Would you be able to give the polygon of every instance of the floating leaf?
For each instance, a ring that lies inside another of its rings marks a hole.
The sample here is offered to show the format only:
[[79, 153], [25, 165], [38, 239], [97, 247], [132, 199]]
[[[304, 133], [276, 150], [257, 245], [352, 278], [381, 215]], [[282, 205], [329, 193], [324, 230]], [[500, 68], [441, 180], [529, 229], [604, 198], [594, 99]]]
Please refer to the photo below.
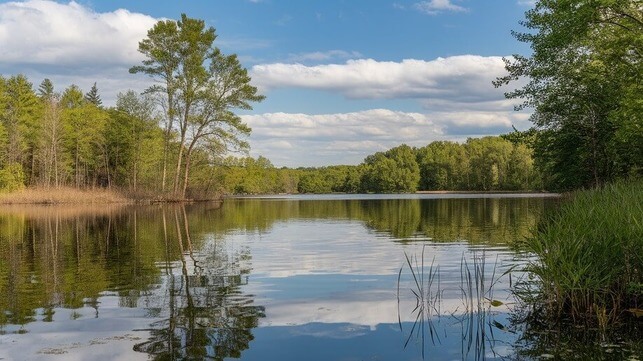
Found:
[[491, 306], [496, 307], [502, 306], [504, 303], [502, 301], [496, 300], [492, 300], [487, 298], [488, 301], [490, 302]]
[[503, 331], [507, 331], [507, 328], [502, 324], [495, 320], [492, 321], [492, 322], [495, 327]]

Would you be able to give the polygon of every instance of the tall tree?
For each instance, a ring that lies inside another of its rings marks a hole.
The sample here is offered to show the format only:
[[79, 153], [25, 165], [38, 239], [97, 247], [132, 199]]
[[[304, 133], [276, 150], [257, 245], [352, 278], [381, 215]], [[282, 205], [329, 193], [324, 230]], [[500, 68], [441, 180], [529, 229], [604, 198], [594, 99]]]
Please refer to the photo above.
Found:
[[162, 175], [162, 192], [166, 190], [167, 171], [172, 133], [177, 113], [176, 107], [177, 79], [181, 63], [180, 54], [181, 43], [179, 39], [179, 32], [178, 23], [172, 20], [164, 20], [156, 23], [147, 33], [147, 38], [139, 43], [138, 51], [146, 57], [141, 65], [130, 68], [130, 73], [144, 73], [159, 81], [145, 92], [157, 95], [164, 112], [164, 145]]
[[100, 107], [102, 105], [102, 101], [98, 92], [97, 84], [98, 83], [94, 82], [89, 92], [86, 93], [84, 99], [88, 102], [96, 106], [96, 107]]
[[48, 79], [44, 79], [39, 87], [38, 92], [43, 107], [42, 120], [41, 118], [42, 130], [39, 141], [40, 145], [40, 153], [39, 157], [40, 167], [40, 182], [46, 186], [52, 186], [59, 187], [64, 177], [66, 160], [63, 151], [63, 127], [59, 95], [55, 93], [53, 83]]
[[67, 150], [73, 157], [74, 183], [76, 187], [92, 186], [109, 184], [109, 174], [107, 166], [107, 156], [104, 141], [104, 130], [107, 117], [104, 111], [93, 104], [86, 101], [81, 90], [77, 86], [73, 85], [66, 89], [61, 98], [63, 123], [65, 128], [65, 141]]
[[[164, 95], [166, 107], [167, 131], [168, 136], [176, 123], [179, 145], [175, 172], [174, 189], [175, 195], [185, 197], [189, 175], [190, 159], [193, 150], [200, 142], [243, 145], [238, 137], [251, 131], [231, 110], [236, 108], [250, 109], [249, 102], [263, 99], [249, 83], [250, 79], [245, 70], [239, 64], [236, 56], [223, 56], [217, 48], [213, 47], [216, 36], [214, 27], [206, 28], [204, 21], [187, 17], [184, 13], [176, 23], [169, 21], [161, 21], [148, 31], [148, 37], [139, 43], [139, 51], [146, 56], [142, 66], [131, 67], [130, 72], [147, 74], [160, 81], [162, 85], [152, 87], [147, 91]], [[179, 178], [183, 174], [183, 183]]]
[[40, 83], [38, 90], [38, 96], [42, 98], [42, 99], [46, 99], [50, 98], [54, 96], [54, 87], [53, 83], [50, 79], [46, 78]]
[[533, 107], [532, 121], [543, 133], [536, 145], [536, 156], [544, 169], [552, 173], [550, 186], [556, 188], [573, 188], [599, 185], [611, 180], [643, 169], [643, 133], [640, 96], [643, 92], [641, 77], [643, 73], [643, 19], [640, 0], [540, 0], [527, 14], [523, 24], [529, 32], [513, 34], [518, 40], [530, 44], [533, 52], [529, 57], [518, 55], [505, 60], [508, 76], [497, 79], [494, 85], [499, 86], [524, 77], [528, 80], [527, 84], [518, 90], [507, 93], [507, 97], [523, 99], [524, 103], [517, 108]]
[[34, 177], [34, 166], [38, 134], [40, 129], [40, 125], [38, 121], [40, 109], [40, 105], [37, 97], [33, 90], [32, 85], [24, 75], [17, 75], [9, 78], [5, 84], [5, 92], [4, 107], [1, 115], [1, 120], [5, 129], [7, 141], [4, 153], [5, 153], [5, 163], [16, 163], [22, 165], [27, 176]]
[[192, 153], [196, 147], [200, 146], [204, 149], [216, 149], [220, 146], [242, 149], [248, 148], [248, 144], [240, 138], [249, 134], [251, 130], [233, 110], [238, 109], [252, 110], [250, 102], [259, 102], [265, 98], [257, 93], [257, 88], [250, 84], [251, 79], [246, 69], [241, 66], [236, 55], [224, 56], [218, 48], [214, 48], [208, 56], [209, 66], [206, 78], [206, 82], [203, 87], [197, 90], [192, 114], [188, 114], [187, 128], [189, 131], [185, 156], [185, 165], [182, 195], [185, 196], [188, 184], [190, 167], [190, 160]]

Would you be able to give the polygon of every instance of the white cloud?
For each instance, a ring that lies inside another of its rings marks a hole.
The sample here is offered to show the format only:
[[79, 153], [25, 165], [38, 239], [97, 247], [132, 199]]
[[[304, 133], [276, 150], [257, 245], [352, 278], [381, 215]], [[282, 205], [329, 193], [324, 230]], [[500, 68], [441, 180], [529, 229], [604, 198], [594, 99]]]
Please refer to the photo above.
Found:
[[4, 50], [0, 53], [0, 63], [19, 64], [91, 65], [96, 64], [135, 64], [141, 61], [143, 56], [137, 52], [138, 42], [145, 37], [148, 29], [152, 27], [157, 20], [149, 16], [119, 9], [112, 12], [98, 13], [73, 1], [67, 4], [40, 0], [31, 0], [24, 2], [12, 2], [0, 4], [0, 42]]
[[398, 62], [377, 61], [372, 59], [349, 60], [344, 64], [331, 64], [311, 66], [281, 63], [256, 65], [252, 67], [252, 76], [255, 83], [265, 90], [277, 88], [303, 88], [338, 92], [348, 98], [357, 99], [390, 99], [409, 98], [438, 100], [443, 99], [455, 102], [465, 103], [482, 102], [503, 99], [502, 90], [494, 89], [491, 83], [496, 77], [506, 74], [502, 57], [488, 57], [472, 55], [462, 55], [436, 59], [431, 61], [408, 59]]
[[[254, 155], [262, 154], [272, 160], [275, 165], [297, 166], [304, 165], [358, 164], [368, 155], [406, 143], [413, 146], [423, 146], [435, 140], [449, 140], [462, 141], [469, 137], [498, 134], [510, 131], [512, 124], [523, 130], [528, 127], [527, 114], [512, 111], [515, 101], [504, 99], [503, 89], [494, 89], [492, 81], [506, 72], [501, 57], [487, 57], [472, 55], [462, 55], [428, 61], [409, 59], [398, 62], [386, 62], [369, 59], [350, 60], [343, 64], [310, 65], [281, 63], [257, 65], [252, 68], [253, 81], [269, 94], [271, 89], [287, 88], [316, 90], [340, 94], [349, 99], [391, 100], [414, 99], [424, 108], [423, 112], [404, 112], [385, 109], [375, 109], [346, 113], [330, 114], [272, 113], [243, 117], [254, 130], [250, 140]], [[276, 150], [267, 142], [288, 141], [292, 147], [286, 151]]]
[[414, 3], [414, 7], [420, 11], [431, 15], [435, 15], [439, 13], [447, 11], [454, 12], [464, 12], [468, 10], [461, 6], [453, 4], [450, 0], [430, 0], [428, 1], [422, 1], [415, 4]]
[[241, 116], [253, 130], [250, 140], [253, 156], [264, 155], [277, 166], [317, 166], [335, 164], [358, 164], [369, 154], [386, 150], [404, 143], [413, 146], [423, 146], [435, 140], [464, 140], [468, 136], [494, 134], [511, 131], [511, 125], [524, 121], [524, 115], [507, 110], [503, 111], [479, 111], [441, 112], [424, 114], [383, 109], [373, 109], [357, 112], [329, 114], [273, 113]]
[[86, 91], [96, 81], [104, 104], [111, 105], [115, 102], [116, 94], [129, 88], [140, 91], [147, 87], [151, 82], [147, 77], [128, 74], [128, 68], [141, 63], [143, 56], [138, 51], [138, 42], [145, 38], [148, 30], [157, 22], [156, 18], [122, 9], [101, 13], [75, 2], [63, 3], [39, 0], [31, 0], [22, 2], [9, 2], [0, 4], [0, 43], [2, 47], [0, 54], [0, 73], [7, 75], [21, 73], [27, 75], [36, 86], [45, 78], [51, 78], [58, 92], [72, 84], [76, 84]]

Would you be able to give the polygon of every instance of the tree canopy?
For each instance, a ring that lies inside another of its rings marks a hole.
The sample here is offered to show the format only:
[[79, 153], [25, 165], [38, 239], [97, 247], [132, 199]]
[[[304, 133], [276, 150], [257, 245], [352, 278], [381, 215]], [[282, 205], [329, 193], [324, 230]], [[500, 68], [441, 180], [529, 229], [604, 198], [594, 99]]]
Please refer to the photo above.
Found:
[[[175, 194], [184, 198], [188, 187], [189, 175], [193, 152], [198, 148], [206, 151], [219, 151], [228, 147], [247, 148], [247, 143], [240, 138], [249, 134], [250, 130], [233, 111], [237, 109], [252, 109], [250, 103], [260, 101], [264, 99], [250, 83], [251, 79], [235, 55], [225, 56], [214, 44], [216, 37], [215, 29], [211, 27], [207, 28], [203, 20], [189, 18], [183, 13], [180, 20], [176, 22], [165, 20], [157, 22], [148, 32], [148, 37], [139, 43], [139, 50], [146, 58], [141, 65], [130, 68], [130, 72], [147, 74], [159, 81], [160, 85], [152, 86], [147, 92], [163, 97], [166, 121], [166, 134], [169, 138], [171, 130], [176, 130], [178, 134], [178, 152], [173, 189]], [[167, 140], [165, 144], [167, 155], [169, 144]], [[183, 180], [179, 177], [183, 171]]]
[[639, 0], [541, 0], [528, 12], [522, 24], [528, 30], [514, 33], [515, 38], [532, 46], [532, 55], [518, 55], [505, 59], [508, 75], [497, 80], [494, 85], [499, 86], [523, 78], [527, 80], [526, 85], [505, 95], [510, 98], [522, 99], [523, 103], [518, 108], [533, 108], [534, 112], [531, 119], [539, 133], [534, 145], [537, 163], [545, 174], [549, 188], [570, 189], [589, 186], [597, 186], [616, 179], [641, 173], [643, 158], [643, 136], [642, 117], [643, 111], [641, 74], [643, 74], [643, 12]]

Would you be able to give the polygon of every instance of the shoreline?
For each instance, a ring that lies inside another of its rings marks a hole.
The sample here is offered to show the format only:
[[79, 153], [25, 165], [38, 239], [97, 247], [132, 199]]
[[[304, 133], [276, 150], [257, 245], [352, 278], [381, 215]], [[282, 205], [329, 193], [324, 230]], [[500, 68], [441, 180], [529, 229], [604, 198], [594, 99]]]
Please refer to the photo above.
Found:
[[23, 205], [108, 205], [134, 205], [164, 203], [183, 203], [206, 202], [212, 202], [223, 201], [222, 197], [210, 199], [187, 199], [165, 198], [160, 195], [140, 195], [132, 196], [118, 190], [100, 188], [80, 189], [69, 187], [62, 187], [58, 188], [29, 188], [7, 193], [0, 193], [0, 206]]
[[[29, 188], [8, 193], [0, 194], [0, 206], [21, 205], [99, 205], [112, 204], [127, 205], [185, 203], [208, 202], [221, 202], [227, 198], [237, 198], [288, 195], [313, 195], [308, 193], [274, 194], [233, 195], [229, 194], [221, 195], [217, 198], [205, 199], [186, 199], [166, 198], [160, 195], [147, 195], [141, 194], [133, 196], [118, 190], [98, 188], [82, 189], [67, 187], [59, 188]], [[419, 191], [404, 194], [435, 195], [482, 194], [486, 195], [499, 194], [526, 194], [561, 195], [557, 193], [538, 191], [447, 191]], [[351, 195], [351, 193], [328, 193], [334, 195], [342, 194]]]

